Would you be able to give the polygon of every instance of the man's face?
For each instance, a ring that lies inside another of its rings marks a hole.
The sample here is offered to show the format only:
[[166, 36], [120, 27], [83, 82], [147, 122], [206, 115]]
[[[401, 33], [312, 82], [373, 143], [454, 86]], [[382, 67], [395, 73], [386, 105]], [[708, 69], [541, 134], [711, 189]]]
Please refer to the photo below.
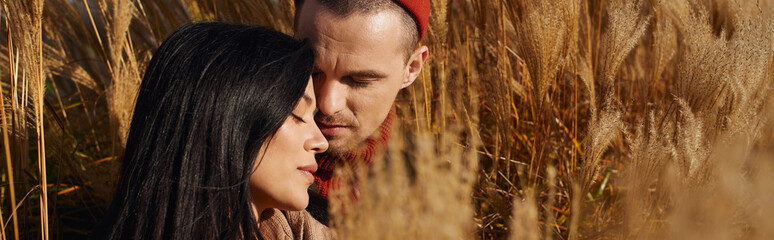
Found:
[[302, 7], [298, 21], [296, 37], [309, 40], [316, 54], [315, 62], [316, 66], [313, 74], [315, 93], [317, 97], [319, 111], [314, 118], [329, 143], [329, 153], [340, 154], [352, 150], [361, 144], [376, 131], [388, 114], [399, 90], [410, 85], [416, 77], [411, 62], [407, 63], [403, 44], [404, 38], [402, 34], [399, 15], [392, 11], [387, 11], [369, 14], [353, 14], [344, 18], [337, 16], [318, 4], [316, 0], [307, 0]]

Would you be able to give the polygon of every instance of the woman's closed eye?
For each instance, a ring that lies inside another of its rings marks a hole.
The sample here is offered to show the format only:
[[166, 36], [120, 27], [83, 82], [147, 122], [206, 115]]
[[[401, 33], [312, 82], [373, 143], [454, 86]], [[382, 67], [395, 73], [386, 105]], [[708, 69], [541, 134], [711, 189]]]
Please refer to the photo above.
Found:
[[302, 123], [306, 123], [306, 121], [301, 117], [293, 113], [290, 115], [297, 121]]

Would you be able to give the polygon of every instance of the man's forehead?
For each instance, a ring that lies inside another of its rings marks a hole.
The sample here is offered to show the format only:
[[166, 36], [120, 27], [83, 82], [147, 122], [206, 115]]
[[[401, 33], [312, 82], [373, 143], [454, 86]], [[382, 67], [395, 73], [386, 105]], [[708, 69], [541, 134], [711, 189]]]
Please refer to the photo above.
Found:
[[297, 29], [296, 36], [300, 38], [315, 38], [321, 35], [326, 35], [330, 38], [342, 41], [371, 41], [383, 39], [393, 43], [392, 39], [398, 40], [402, 33], [399, 18], [392, 13], [388, 12], [380, 12], [369, 14], [358, 13], [343, 17], [337, 16], [325, 11], [318, 11], [316, 12], [304, 12], [299, 19], [299, 25]]
[[402, 64], [403, 58], [402, 46], [399, 38], [400, 28], [398, 24], [390, 23], [390, 16], [386, 14], [374, 14], [370, 16], [351, 16], [344, 18], [334, 16], [330, 13], [321, 13], [305, 12], [299, 23], [297, 37], [307, 39], [315, 51], [318, 64], [328, 68], [344, 68], [348, 70], [364, 70], [373, 69], [374, 64], [383, 65]]
[[388, 63], [399, 59], [391, 59], [392, 55], [379, 54], [378, 52], [370, 51], [350, 52], [352, 49], [328, 49], [321, 47], [315, 47], [316, 56], [315, 63], [315, 68], [327, 71], [332, 74], [339, 75], [357, 76], [371, 78], [381, 78], [386, 77], [394, 65]]

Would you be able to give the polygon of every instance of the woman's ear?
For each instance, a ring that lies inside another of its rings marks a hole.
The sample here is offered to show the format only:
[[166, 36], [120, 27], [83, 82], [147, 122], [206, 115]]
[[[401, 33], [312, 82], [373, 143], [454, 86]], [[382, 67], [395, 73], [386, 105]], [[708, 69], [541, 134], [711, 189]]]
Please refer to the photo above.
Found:
[[405, 88], [409, 86], [414, 82], [421, 72], [423, 66], [429, 54], [429, 48], [426, 46], [421, 46], [414, 51], [410, 57], [407, 63], [407, 73], [408, 73], [401, 86], [401, 88]]

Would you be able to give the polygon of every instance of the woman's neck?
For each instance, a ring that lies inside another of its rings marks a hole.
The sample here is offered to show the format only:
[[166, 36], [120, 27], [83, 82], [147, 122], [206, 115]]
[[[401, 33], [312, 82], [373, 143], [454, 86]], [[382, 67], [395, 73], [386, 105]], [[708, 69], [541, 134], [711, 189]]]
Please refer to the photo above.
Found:
[[256, 224], [260, 227], [261, 214], [266, 210], [266, 207], [264, 207], [259, 204], [253, 199], [251, 202], [251, 207], [253, 212], [253, 216], [255, 216], [256, 220]]

